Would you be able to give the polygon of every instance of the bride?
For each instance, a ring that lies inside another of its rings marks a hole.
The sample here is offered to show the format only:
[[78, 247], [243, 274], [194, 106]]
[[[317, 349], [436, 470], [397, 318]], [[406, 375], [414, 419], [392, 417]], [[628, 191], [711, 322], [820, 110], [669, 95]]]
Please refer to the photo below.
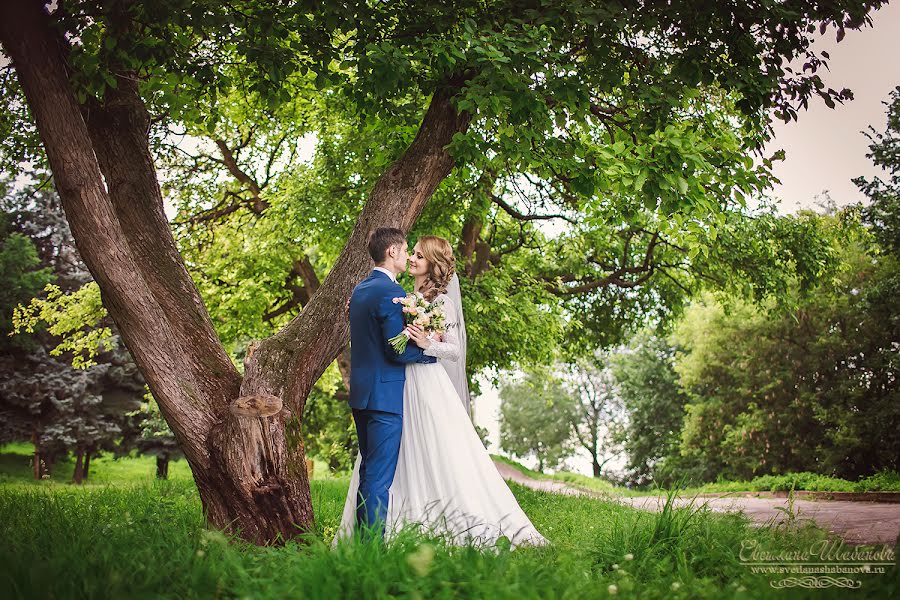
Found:
[[[434, 236], [423, 236], [418, 241], [408, 262], [409, 273], [415, 277], [415, 289], [429, 301], [442, 303], [447, 325], [442, 341], [429, 339], [419, 326], [406, 327], [412, 342], [420, 346], [426, 355], [437, 357], [438, 363], [407, 363], [403, 400], [403, 420], [398, 462], [390, 490], [384, 538], [389, 538], [407, 524], [412, 524], [427, 533], [443, 537], [452, 543], [493, 547], [502, 536], [512, 545], [544, 545], [549, 543], [534, 527], [503, 480], [470, 421], [467, 408], [468, 392], [465, 370], [466, 337], [458, 278], [455, 274], [453, 252], [447, 240]], [[352, 536], [356, 523], [356, 508], [360, 461], [358, 455], [345, 504], [341, 524], [332, 544]]]

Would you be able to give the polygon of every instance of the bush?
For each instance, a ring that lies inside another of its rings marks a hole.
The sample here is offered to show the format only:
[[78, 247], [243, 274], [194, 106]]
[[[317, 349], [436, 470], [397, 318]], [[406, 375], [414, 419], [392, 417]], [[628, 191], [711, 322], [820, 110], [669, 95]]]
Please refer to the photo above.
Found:
[[900, 492], [900, 473], [892, 470], [886, 470], [862, 479], [855, 484], [855, 491], [861, 492], [874, 491], [895, 491]]

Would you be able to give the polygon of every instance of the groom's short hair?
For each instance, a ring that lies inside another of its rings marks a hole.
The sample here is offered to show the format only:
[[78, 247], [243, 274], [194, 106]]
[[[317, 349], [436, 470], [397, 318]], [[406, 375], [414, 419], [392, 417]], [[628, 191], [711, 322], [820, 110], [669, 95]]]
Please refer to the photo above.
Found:
[[370, 234], [368, 240], [368, 251], [371, 257], [376, 264], [383, 263], [386, 259], [387, 249], [391, 246], [397, 244], [407, 244], [405, 234], [399, 228], [384, 227], [374, 229]]

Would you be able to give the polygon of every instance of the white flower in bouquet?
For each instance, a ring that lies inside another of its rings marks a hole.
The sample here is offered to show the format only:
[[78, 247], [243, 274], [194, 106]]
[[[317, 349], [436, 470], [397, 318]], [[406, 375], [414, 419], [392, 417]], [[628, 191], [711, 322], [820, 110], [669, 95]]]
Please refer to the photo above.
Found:
[[[428, 334], [443, 333], [445, 329], [445, 317], [442, 306], [442, 302], [428, 302], [420, 292], [414, 292], [404, 297], [392, 299], [393, 303], [402, 305], [403, 312], [413, 318], [412, 324], [422, 327]], [[404, 352], [409, 340], [408, 334], [404, 331], [389, 340], [393, 348], [399, 353]]]

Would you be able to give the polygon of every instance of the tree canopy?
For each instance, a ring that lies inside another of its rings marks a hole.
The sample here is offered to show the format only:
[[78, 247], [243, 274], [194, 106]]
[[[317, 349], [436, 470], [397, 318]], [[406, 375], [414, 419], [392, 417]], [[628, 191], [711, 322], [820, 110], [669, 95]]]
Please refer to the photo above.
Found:
[[[448, 236], [456, 246], [473, 325], [472, 368], [546, 359], [565, 336], [572, 351], [619, 339], [635, 318], [664, 318], [702, 287], [749, 287], [761, 297], [783, 288], [788, 272], [808, 281], [824, 275], [831, 265], [814, 231], [746, 214], [746, 198], [762, 194], [771, 182], [772, 157], [759, 156], [774, 117], [792, 119], [816, 96], [831, 107], [852, 93], [825, 87], [818, 73], [828, 60], [810, 47], [816, 32], [863, 27], [881, 2], [711, 3], [686, 1], [592, 2], [307, 3], [72, 0], [44, 9], [42, 2], [6, 2], [0, 9], [0, 40], [14, 67], [3, 70], [0, 92], [9, 108], [0, 119], [0, 159], [10, 171], [50, 168], [81, 254], [197, 478], [205, 507], [215, 523], [240, 522], [248, 539], [263, 541], [310, 526], [312, 516], [295, 431], [311, 388], [346, 345], [347, 327], [340, 317], [346, 296], [370, 265], [362, 244], [371, 228], [389, 224]], [[225, 415], [232, 402], [259, 394], [282, 401], [291, 413], [256, 422]], [[309, 134], [316, 137], [316, 156], [306, 165], [295, 160], [298, 144]], [[766, 236], [774, 227], [797, 231], [776, 248]], [[163, 193], [180, 208], [174, 225], [163, 214]], [[245, 347], [243, 373], [233, 365], [235, 344]], [[240, 328], [232, 326], [235, 313], [257, 315]], [[215, 303], [212, 285], [228, 289]]]

